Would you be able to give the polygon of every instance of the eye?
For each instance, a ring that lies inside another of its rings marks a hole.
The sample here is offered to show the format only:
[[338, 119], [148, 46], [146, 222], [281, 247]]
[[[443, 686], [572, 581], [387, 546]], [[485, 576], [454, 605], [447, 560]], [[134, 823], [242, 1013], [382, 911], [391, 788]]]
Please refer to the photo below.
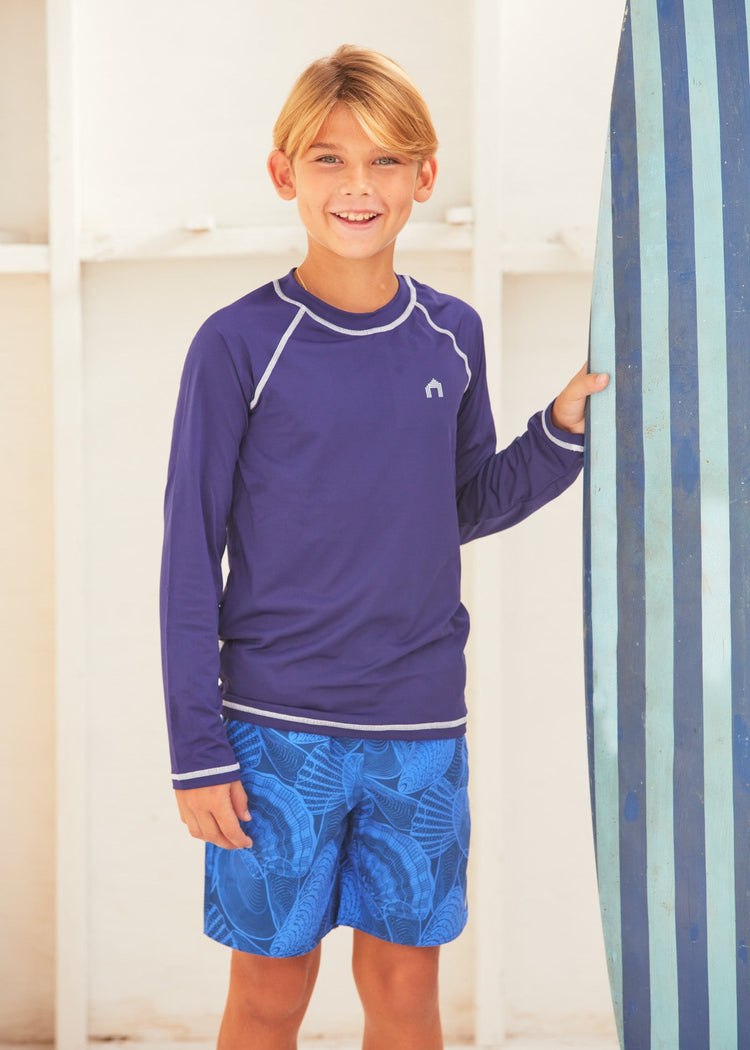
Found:
[[375, 162], [375, 164], [381, 166], [387, 166], [396, 165], [400, 163], [400, 162], [397, 158], [389, 156], [379, 157]]
[[332, 164], [336, 164], [338, 162], [338, 158], [333, 155], [322, 155], [322, 156], [315, 158], [315, 162], [326, 165]]

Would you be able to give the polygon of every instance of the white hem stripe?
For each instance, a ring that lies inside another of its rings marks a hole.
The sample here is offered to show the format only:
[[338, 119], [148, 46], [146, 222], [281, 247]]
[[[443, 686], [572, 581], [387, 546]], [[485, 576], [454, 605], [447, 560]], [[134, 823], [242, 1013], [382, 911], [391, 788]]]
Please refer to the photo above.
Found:
[[289, 715], [257, 708], [225, 700], [222, 704], [224, 708], [235, 710], [275, 720], [299, 724], [355, 731], [363, 735], [381, 732], [419, 731], [457, 728], [467, 723], [467, 716], [451, 721], [415, 724], [411, 723], [404, 724], [376, 725], [340, 722]]

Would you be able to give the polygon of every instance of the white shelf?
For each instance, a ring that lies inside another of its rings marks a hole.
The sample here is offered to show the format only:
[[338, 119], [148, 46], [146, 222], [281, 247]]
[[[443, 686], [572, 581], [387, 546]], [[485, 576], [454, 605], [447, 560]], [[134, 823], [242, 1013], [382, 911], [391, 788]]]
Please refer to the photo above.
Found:
[[[254, 227], [218, 227], [195, 232], [188, 227], [107, 235], [103, 234], [84, 237], [81, 246], [81, 259], [87, 262], [101, 262], [118, 260], [189, 259], [300, 254], [306, 249], [306, 235], [302, 226], [258, 226]], [[471, 227], [436, 223], [416, 223], [406, 227], [399, 239], [399, 248], [403, 251], [431, 252], [436, 251], [471, 252], [473, 239]]]
[[[79, 249], [82, 262], [134, 261], [294, 255], [305, 251], [305, 235], [295, 227], [256, 227], [252, 228], [226, 228], [200, 233], [177, 229], [151, 234], [88, 237], [83, 240]], [[516, 243], [500, 243], [499, 250], [503, 274], [510, 275], [590, 274], [593, 267], [593, 255], [570, 247], [562, 242]], [[402, 233], [399, 243], [400, 252], [428, 253], [435, 252], [470, 253], [473, 249], [473, 231], [471, 227], [456, 227], [440, 224], [414, 224]], [[49, 272], [49, 248], [43, 244], [0, 244], [0, 274], [45, 274]]]
[[[256, 227], [221, 227], [195, 232], [187, 228], [177, 228], [126, 233], [89, 235], [81, 240], [80, 256], [83, 262], [138, 261], [161, 259], [204, 259], [228, 257], [303, 255], [306, 244], [305, 231], [299, 226], [260, 226]], [[590, 273], [593, 266], [593, 254], [561, 234], [557, 239], [535, 243], [506, 243], [501, 240], [498, 247], [503, 272], [512, 275]], [[473, 226], [417, 222], [407, 226], [400, 235], [398, 247], [401, 253], [471, 253], [475, 245]]]

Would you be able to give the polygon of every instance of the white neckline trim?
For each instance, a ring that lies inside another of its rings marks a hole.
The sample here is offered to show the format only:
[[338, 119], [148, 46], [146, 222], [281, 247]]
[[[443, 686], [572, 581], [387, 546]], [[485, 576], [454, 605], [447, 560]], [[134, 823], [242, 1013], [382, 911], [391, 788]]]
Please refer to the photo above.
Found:
[[393, 330], [398, 327], [406, 320], [413, 310], [416, 302], [416, 290], [408, 277], [403, 277], [410, 290], [410, 296], [408, 304], [402, 314], [392, 322], [386, 325], [363, 330], [346, 328], [335, 324], [319, 316], [304, 303], [287, 295], [282, 291], [279, 279], [274, 279], [273, 284], [275, 291], [279, 298], [286, 302], [298, 307], [318, 323], [327, 328], [342, 334], [360, 337], [383, 333]]

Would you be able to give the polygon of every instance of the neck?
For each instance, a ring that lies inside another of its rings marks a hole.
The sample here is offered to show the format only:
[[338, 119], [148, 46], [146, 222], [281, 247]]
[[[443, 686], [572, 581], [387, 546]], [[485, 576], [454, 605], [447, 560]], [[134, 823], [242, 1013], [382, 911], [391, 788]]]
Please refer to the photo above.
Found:
[[354, 313], [372, 312], [384, 306], [394, 298], [398, 289], [398, 280], [394, 272], [392, 253], [385, 259], [348, 260], [335, 257], [324, 260], [318, 259], [314, 251], [309, 251], [304, 261], [297, 268], [298, 280], [312, 294], [338, 309]]

